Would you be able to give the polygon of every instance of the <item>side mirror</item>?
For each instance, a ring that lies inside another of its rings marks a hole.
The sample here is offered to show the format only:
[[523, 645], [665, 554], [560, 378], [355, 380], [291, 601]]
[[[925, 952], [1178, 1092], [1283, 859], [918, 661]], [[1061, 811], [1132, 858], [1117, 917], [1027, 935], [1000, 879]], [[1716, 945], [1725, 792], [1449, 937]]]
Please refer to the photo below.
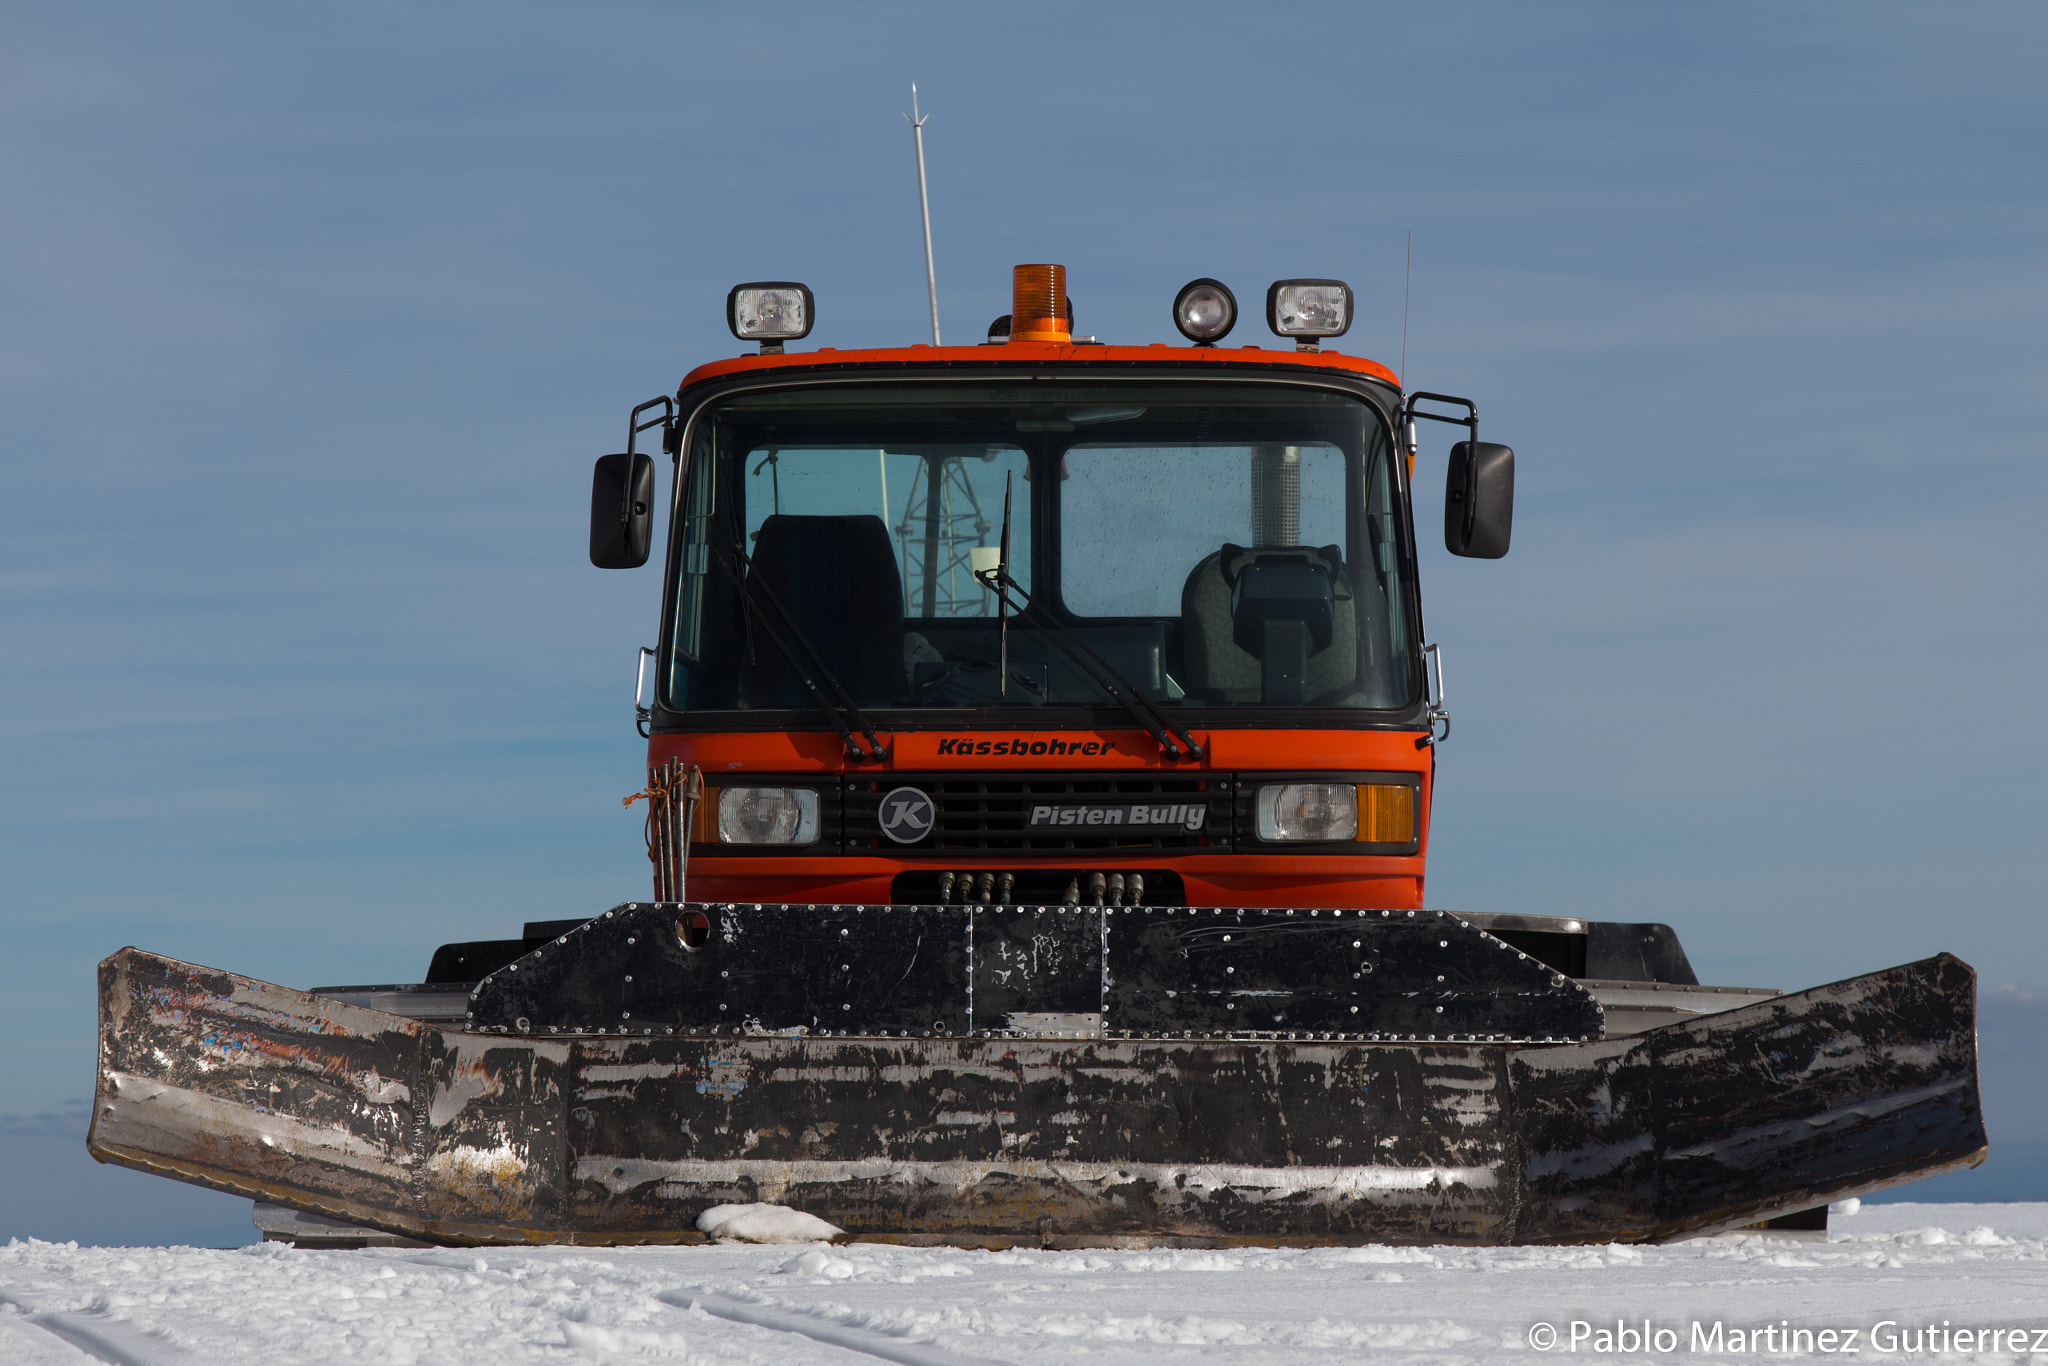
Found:
[[1453, 555], [1476, 558], [1501, 558], [1508, 552], [1511, 536], [1514, 487], [1514, 453], [1510, 447], [1494, 443], [1471, 441], [1457, 443], [1451, 449], [1444, 507], [1445, 548]]
[[592, 487], [589, 551], [590, 563], [599, 568], [638, 568], [647, 561], [650, 549], [655, 478], [652, 457], [638, 453], [619, 453], [602, 456], [595, 463]]

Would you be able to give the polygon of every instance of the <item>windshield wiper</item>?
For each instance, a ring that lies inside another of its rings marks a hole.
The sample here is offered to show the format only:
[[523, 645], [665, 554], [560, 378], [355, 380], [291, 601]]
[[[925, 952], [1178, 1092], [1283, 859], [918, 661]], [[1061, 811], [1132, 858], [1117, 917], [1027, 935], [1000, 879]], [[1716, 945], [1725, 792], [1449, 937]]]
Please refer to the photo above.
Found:
[[1061, 651], [1077, 669], [1115, 700], [1159, 745], [1168, 761], [1200, 760], [1203, 750], [1184, 727], [1160, 714], [1134, 685], [1083, 641], [1071, 628], [1033, 601], [1028, 592], [1009, 574], [1011, 488], [1006, 476], [1005, 502], [997, 565], [974, 574], [999, 597], [1000, 675], [1006, 694], [1008, 677], [1008, 614], [1012, 610], [1009, 593], [1013, 589], [1020, 600], [1017, 616], [1039, 626], [1048, 641]]
[[[789, 610], [766, 581], [754, 574], [750, 558], [739, 547], [713, 548], [711, 559], [733, 584], [752, 620], [756, 618], [843, 741], [849, 761], [856, 763], [880, 763], [889, 756], [875, 729], [795, 621]], [[815, 674], [829, 686], [840, 704], [835, 706], [796, 655], [753, 594], [757, 587], [790, 633], [813, 662]], [[847, 722], [849, 717], [868, 742], [864, 749]]]

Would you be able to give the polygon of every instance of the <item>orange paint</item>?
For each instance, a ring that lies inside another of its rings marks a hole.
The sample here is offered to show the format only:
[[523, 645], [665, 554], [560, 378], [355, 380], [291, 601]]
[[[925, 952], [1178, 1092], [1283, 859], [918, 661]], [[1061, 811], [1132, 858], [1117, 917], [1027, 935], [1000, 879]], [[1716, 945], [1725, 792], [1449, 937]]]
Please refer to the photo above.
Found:
[[[682, 382], [684, 389], [703, 381], [757, 371], [765, 374], [909, 364], [943, 366], [956, 371], [973, 366], [1014, 366], [1021, 360], [1170, 364], [1178, 367], [1227, 366], [1242, 370], [1248, 363], [1280, 369], [1335, 371], [1363, 375], [1398, 386], [1394, 372], [1377, 362], [1327, 349], [1305, 352], [1248, 346], [1193, 347], [1156, 344], [1132, 347], [1014, 340], [1003, 346], [928, 346], [799, 352], [768, 355], [747, 354], [701, 365], [690, 371]], [[1119, 377], [1113, 369], [1105, 372], [1107, 378]]]
[[[887, 849], [809, 856], [722, 856], [713, 848], [694, 848], [687, 876], [693, 901], [888, 903], [894, 876], [909, 871], [1169, 869], [1183, 878], [1189, 904], [1410, 909], [1422, 907], [1435, 748], [1414, 746], [1420, 731], [1249, 730], [1196, 731], [1206, 756], [1196, 763], [1168, 764], [1156, 743], [1141, 730], [965, 728], [881, 733], [891, 757], [882, 765], [850, 766], [838, 737], [830, 732], [733, 732], [655, 735], [649, 746], [650, 767], [675, 759], [701, 766], [711, 787], [735, 775], [845, 775], [867, 777], [936, 772], [1020, 773], [1094, 771], [1255, 776], [1261, 773], [1334, 772], [1415, 773], [1419, 778], [1420, 848], [1407, 856], [1144, 852], [1048, 857], [1042, 854], [892, 855]], [[1003, 756], [940, 752], [943, 742], [960, 738], [1013, 745]]]

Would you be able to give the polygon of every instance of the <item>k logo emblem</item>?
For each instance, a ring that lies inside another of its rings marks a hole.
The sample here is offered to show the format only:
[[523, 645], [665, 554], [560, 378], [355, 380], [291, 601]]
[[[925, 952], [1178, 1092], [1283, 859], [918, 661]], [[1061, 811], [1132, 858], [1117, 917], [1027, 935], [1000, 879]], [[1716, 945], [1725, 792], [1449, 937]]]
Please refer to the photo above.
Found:
[[884, 796], [878, 811], [879, 825], [884, 835], [900, 844], [916, 843], [932, 831], [937, 813], [934, 804], [927, 794], [917, 788], [905, 787], [893, 790]]

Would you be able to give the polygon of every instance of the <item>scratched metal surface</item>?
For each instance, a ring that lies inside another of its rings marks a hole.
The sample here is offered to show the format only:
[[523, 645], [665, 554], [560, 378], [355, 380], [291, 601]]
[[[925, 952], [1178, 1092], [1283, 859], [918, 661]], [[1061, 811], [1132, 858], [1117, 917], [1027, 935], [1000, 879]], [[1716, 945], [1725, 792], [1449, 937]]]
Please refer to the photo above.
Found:
[[90, 1147], [98, 1157], [412, 1236], [451, 1242], [654, 1242], [695, 1240], [695, 1216], [711, 1204], [760, 1199], [795, 1205], [864, 1237], [980, 1243], [1279, 1242], [1491, 1243], [1641, 1240], [1742, 1223], [1982, 1158], [1975, 1074], [1973, 973], [1947, 955], [1622, 1040], [1532, 1048], [1291, 1040], [926, 1038], [655, 1035], [539, 1039], [444, 1030], [128, 949], [102, 964], [100, 1077]]
[[[1088, 1032], [1110, 1038], [1208, 1037], [1489, 1042], [1595, 1039], [1603, 1032], [1600, 1006], [1582, 986], [1448, 912], [982, 905], [908, 906], [627, 903], [591, 919], [483, 979], [472, 995], [470, 1022], [475, 1028], [524, 1034], [797, 1032], [835, 1036], [943, 1037], [1039, 1031], [1018, 1024], [1050, 1015], [1100, 1017]], [[677, 930], [686, 916], [701, 917], [708, 930], [693, 946]]]

